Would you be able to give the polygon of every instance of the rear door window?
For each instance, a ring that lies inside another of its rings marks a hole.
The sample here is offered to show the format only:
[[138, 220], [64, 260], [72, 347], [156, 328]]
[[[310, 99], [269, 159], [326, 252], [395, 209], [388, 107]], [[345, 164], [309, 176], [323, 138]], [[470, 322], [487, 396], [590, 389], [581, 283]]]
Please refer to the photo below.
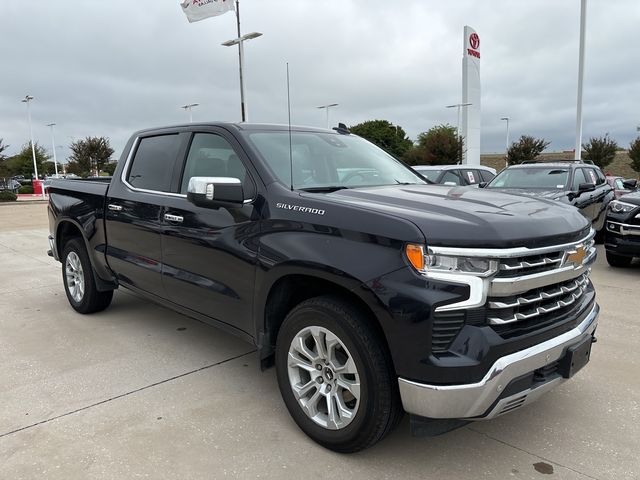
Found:
[[462, 171], [462, 175], [465, 180], [467, 184], [472, 185], [480, 183], [482, 180], [480, 176], [479, 171], [475, 169], [466, 169]]
[[600, 169], [591, 169], [594, 170], [597, 178], [597, 184], [600, 185], [606, 182], [606, 178], [605, 176]]
[[133, 161], [126, 178], [128, 183], [134, 188], [162, 192], [170, 192], [173, 169], [180, 145], [179, 134], [166, 135], [140, 138]]

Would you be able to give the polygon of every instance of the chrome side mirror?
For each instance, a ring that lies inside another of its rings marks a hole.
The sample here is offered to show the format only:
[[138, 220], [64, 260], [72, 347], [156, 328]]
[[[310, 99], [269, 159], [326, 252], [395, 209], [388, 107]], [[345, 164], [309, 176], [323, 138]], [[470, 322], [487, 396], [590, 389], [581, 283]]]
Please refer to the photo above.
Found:
[[213, 208], [221, 206], [231, 206], [242, 205], [244, 201], [244, 195], [242, 183], [239, 179], [227, 177], [190, 177], [187, 191], [187, 200], [198, 206], [208, 208]]

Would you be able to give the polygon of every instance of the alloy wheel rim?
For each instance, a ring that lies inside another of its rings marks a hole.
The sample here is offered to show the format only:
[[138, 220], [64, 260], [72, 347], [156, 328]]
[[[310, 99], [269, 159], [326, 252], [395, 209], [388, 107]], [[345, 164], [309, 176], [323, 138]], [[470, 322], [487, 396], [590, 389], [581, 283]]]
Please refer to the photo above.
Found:
[[291, 342], [288, 355], [288, 377], [292, 391], [303, 412], [315, 423], [329, 430], [339, 430], [349, 425], [355, 417], [360, 404], [360, 376], [353, 357], [342, 341], [334, 333], [323, 327], [311, 326], [303, 329], [294, 336]]
[[76, 252], [70, 252], [67, 256], [65, 266], [66, 282], [69, 293], [75, 302], [79, 303], [82, 299], [84, 294], [85, 288], [84, 276], [81, 262]]

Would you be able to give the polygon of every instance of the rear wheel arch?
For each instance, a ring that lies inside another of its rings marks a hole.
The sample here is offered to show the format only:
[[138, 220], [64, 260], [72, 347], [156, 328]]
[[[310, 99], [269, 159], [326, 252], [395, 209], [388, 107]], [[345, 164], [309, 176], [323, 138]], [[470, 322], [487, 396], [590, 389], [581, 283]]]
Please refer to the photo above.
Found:
[[91, 266], [92, 274], [98, 291], [107, 291], [116, 289], [118, 285], [115, 281], [103, 279], [98, 275], [89, 243], [81, 227], [75, 221], [68, 219], [64, 219], [59, 222], [56, 228], [55, 240], [55, 244], [58, 254], [58, 258], [62, 259], [62, 255], [65, 247], [68, 242], [76, 238], [81, 240], [86, 250]]
[[81, 238], [85, 244], [85, 248], [87, 247], [85, 239], [79, 226], [70, 220], [63, 220], [57, 225], [55, 237], [57, 253], [60, 259], [65, 246], [72, 238]]

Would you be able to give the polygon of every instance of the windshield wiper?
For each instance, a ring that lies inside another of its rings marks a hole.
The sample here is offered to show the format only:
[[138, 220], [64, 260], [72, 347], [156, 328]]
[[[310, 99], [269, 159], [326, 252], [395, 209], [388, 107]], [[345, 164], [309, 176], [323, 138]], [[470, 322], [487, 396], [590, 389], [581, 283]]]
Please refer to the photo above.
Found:
[[335, 185], [333, 186], [320, 186], [314, 187], [298, 188], [298, 190], [315, 193], [328, 193], [343, 189], [347, 189], [350, 187], [345, 186]]

